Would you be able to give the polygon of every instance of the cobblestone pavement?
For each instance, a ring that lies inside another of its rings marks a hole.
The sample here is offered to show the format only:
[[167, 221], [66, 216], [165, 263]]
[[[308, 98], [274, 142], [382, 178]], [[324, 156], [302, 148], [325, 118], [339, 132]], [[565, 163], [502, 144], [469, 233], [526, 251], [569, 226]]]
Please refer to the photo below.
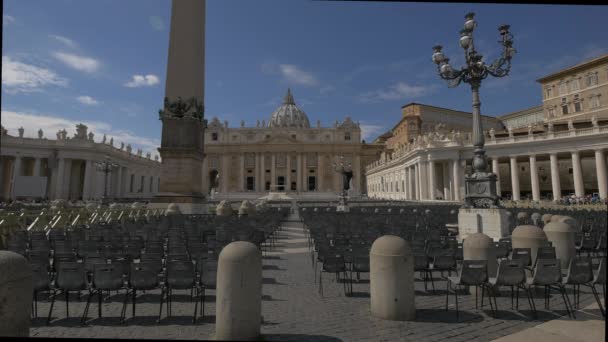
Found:
[[[362, 274], [360, 283], [354, 284], [354, 294], [351, 298], [344, 295], [342, 284], [338, 283], [333, 275], [325, 274], [323, 278], [324, 298], [319, 295], [306, 238], [300, 223], [286, 222], [273, 252], [265, 253], [263, 264], [262, 333], [265, 341], [436, 341], [447, 340], [451, 342], [475, 340], [488, 341], [515, 333], [562, 316], [566, 314], [561, 297], [557, 294], [552, 296], [549, 310], [544, 309], [541, 289], [537, 294], [536, 305], [538, 310], [538, 320], [532, 320], [526, 298], [520, 296], [519, 312], [511, 309], [509, 291], [505, 290], [497, 300], [499, 308], [498, 318], [492, 318], [487, 301], [483, 310], [475, 309], [474, 295], [459, 294], [460, 317], [457, 321], [453, 294], [450, 298], [450, 311], [445, 310], [445, 281], [439, 280], [439, 273], [435, 274], [435, 293], [424, 290], [423, 282], [416, 276], [416, 320], [407, 322], [386, 321], [372, 317], [369, 311], [369, 274]], [[89, 321], [86, 327], [79, 326], [79, 320], [86, 302], [86, 295], [78, 302], [75, 295], [70, 301], [70, 317], [66, 318], [65, 303], [62, 297], [55, 302], [52, 324], [46, 325], [46, 317], [33, 318], [30, 336], [35, 337], [135, 338], [146, 339], [212, 339], [214, 331], [215, 311], [215, 290], [207, 291], [205, 299], [205, 315], [194, 324], [190, 321], [195, 304], [190, 302], [190, 291], [174, 291], [172, 317], [166, 317], [166, 307], [161, 322], [157, 324], [160, 290], [138, 295], [136, 317], [131, 317], [131, 304], [127, 309], [127, 321], [121, 325], [119, 319], [124, 294], [113, 295], [102, 304], [103, 318], [97, 318], [97, 303], [94, 297], [89, 312]], [[595, 302], [591, 294], [581, 289], [580, 307], [584, 308]], [[39, 316], [46, 316], [51, 305], [45, 298], [38, 303]], [[578, 319], [587, 320], [593, 317], [602, 318], [596, 308], [586, 315], [578, 315]]]

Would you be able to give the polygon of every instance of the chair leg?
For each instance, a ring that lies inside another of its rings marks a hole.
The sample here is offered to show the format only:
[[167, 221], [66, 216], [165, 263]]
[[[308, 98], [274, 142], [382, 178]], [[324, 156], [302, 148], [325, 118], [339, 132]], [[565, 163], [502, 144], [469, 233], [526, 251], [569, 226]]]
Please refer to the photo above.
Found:
[[432, 292], [435, 293], [435, 289], [434, 285], [433, 274], [431, 271], [427, 271], [428, 273], [428, 275], [430, 279], [432, 287]]
[[205, 287], [202, 288], [201, 305], [201, 318], [205, 319], [204, 318], [204, 309], [205, 293]]
[[160, 305], [159, 310], [159, 316], [157, 320], [157, 323], [160, 323], [161, 318], [162, 314], [163, 300], [165, 293], [165, 288], [161, 289]]
[[446, 298], [445, 309], [447, 312], [448, 308], [449, 293], [450, 281], [450, 280], [449, 279], [446, 283]]
[[126, 314], [127, 305], [129, 297], [128, 289], [126, 289], [125, 292], [125, 297], [123, 302], [123, 306], [121, 312], [121, 318], [120, 323], [124, 325]]
[[49, 324], [51, 319], [52, 311], [53, 309], [56, 296], [56, 290], [53, 290], [53, 294], [51, 304], [49, 311], [47, 320], [47, 324]]
[[198, 307], [198, 302], [199, 302], [198, 298], [200, 294], [199, 288], [197, 288], [196, 291], [196, 297], [194, 310], [192, 322], [194, 324], [196, 322], [196, 318]]
[[86, 321], [88, 317], [88, 312], [92, 295], [92, 293], [89, 289], [89, 294], [87, 298], [87, 300], [81, 321], [82, 326], [83, 325], [86, 324]]
[[569, 317], [572, 318], [574, 313], [572, 312], [571, 314], [571, 310], [570, 308], [571, 306], [570, 301], [565, 291], [565, 287], [560, 285], [559, 287], [559, 291], [562, 296], [562, 298], [566, 307], [567, 312]]
[[322, 271], [320, 271], [319, 276], [319, 293], [321, 297], [323, 297], [323, 293], [322, 280]]
[[102, 308], [103, 294], [103, 290], [97, 290], [98, 300], [98, 318], [101, 318], [102, 316], [102, 311], [101, 306]]
[[37, 317], [37, 291], [34, 291], [33, 298], [34, 296], [33, 301], [33, 305], [34, 305], [33, 309], [34, 317]]
[[65, 295], [66, 309], [66, 318], [69, 318], [69, 291], [65, 291]]
[[516, 308], [518, 311], [518, 307], [519, 291], [519, 287], [516, 287]]
[[458, 297], [457, 290], [458, 289], [454, 288], [454, 292], [456, 305], [456, 311], [457, 319], [458, 321], [459, 314], [458, 301]]
[[606, 317], [604, 308], [603, 307], [597, 291], [593, 285], [588, 286], [590, 287], [595, 298], [597, 302], [600, 309], [601, 313], [603, 317]]
[[132, 292], [132, 317], [135, 317], [136, 307], [136, 289], [133, 289]]

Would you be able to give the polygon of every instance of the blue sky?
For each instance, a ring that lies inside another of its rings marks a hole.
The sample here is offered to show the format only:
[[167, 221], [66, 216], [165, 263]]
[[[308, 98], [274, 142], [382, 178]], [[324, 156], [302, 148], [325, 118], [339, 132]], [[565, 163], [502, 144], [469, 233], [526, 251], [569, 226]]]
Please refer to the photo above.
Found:
[[[470, 111], [470, 90], [464, 85], [451, 89], [436, 75], [436, 66], [431, 62], [432, 46], [440, 43], [456, 67], [464, 62], [458, 40], [466, 12], [473, 11], [477, 14], [476, 46], [489, 62], [500, 54], [497, 26], [510, 23], [518, 52], [513, 61], [512, 75], [507, 78], [485, 80], [481, 90], [482, 114], [500, 115], [541, 104], [541, 90], [535, 80], [544, 75], [608, 52], [605, 20], [608, 16], [608, 7], [602, 6], [420, 3], [332, 2], [295, 0], [268, 0], [262, 1], [208, 0], [206, 28], [206, 119], [216, 116], [236, 127], [242, 119], [251, 127], [257, 119], [266, 121], [279, 104], [287, 88], [291, 87], [297, 104], [307, 113], [312, 124], [319, 119], [325, 127], [349, 115], [364, 127], [364, 139], [370, 140], [393, 126], [400, 118], [400, 107], [410, 101]], [[21, 124], [26, 128], [26, 135], [34, 136], [39, 127], [45, 129], [45, 136], [54, 138], [57, 130], [66, 126], [71, 133], [76, 122], [84, 122], [91, 126], [98, 141], [103, 133], [150, 152], [159, 144], [161, 128], [158, 113], [163, 101], [170, 19], [170, 0], [5, 0], [4, 5], [3, 30], [2, 123], [13, 135]]]

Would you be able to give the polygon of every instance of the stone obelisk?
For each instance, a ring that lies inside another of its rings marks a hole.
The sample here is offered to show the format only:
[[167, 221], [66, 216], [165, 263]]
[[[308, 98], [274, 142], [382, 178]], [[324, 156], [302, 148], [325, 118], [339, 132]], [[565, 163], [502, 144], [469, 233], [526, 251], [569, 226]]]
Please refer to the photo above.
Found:
[[204, 130], [205, 126], [204, 113], [205, 10], [206, 0], [172, 0], [172, 8], [164, 106], [159, 112], [162, 128], [161, 146], [159, 152], [162, 158], [162, 163], [159, 192], [153, 200], [153, 207], [162, 207], [175, 202], [183, 214], [202, 213], [204, 198], [202, 180], [202, 166], [204, 155]]

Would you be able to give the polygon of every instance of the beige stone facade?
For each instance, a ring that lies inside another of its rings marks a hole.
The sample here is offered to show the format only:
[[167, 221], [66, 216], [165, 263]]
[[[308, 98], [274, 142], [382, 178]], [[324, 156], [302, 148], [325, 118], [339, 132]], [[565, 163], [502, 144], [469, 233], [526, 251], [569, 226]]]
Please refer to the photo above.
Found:
[[204, 139], [206, 157], [203, 166], [203, 182], [205, 191], [215, 198], [261, 197], [270, 192], [284, 192], [293, 197], [310, 195], [335, 197], [342, 190], [342, 177], [334, 168], [333, 164], [342, 161], [346, 165], [351, 165], [353, 173], [351, 195], [357, 195], [365, 191], [364, 166], [377, 159], [383, 144], [362, 144], [360, 125], [347, 117], [341, 122], [336, 121], [332, 127], [321, 127], [318, 120], [315, 127], [310, 127], [307, 115], [296, 106], [292, 94], [288, 92], [282, 105], [271, 116], [269, 122], [257, 120], [255, 127], [248, 127], [242, 120], [239, 127], [231, 128], [228, 122], [221, 122], [215, 117], [208, 123]]
[[564, 124], [570, 121], [574, 124], [580, 122], [588, 122], [594, 117], [598, 120], [608, 120], [608, 55], [604, 55], [546, 76], [537, 80], [541, 85], [542, 89], [543, 107], [546, 122], [551, 122], [555, 124]]

